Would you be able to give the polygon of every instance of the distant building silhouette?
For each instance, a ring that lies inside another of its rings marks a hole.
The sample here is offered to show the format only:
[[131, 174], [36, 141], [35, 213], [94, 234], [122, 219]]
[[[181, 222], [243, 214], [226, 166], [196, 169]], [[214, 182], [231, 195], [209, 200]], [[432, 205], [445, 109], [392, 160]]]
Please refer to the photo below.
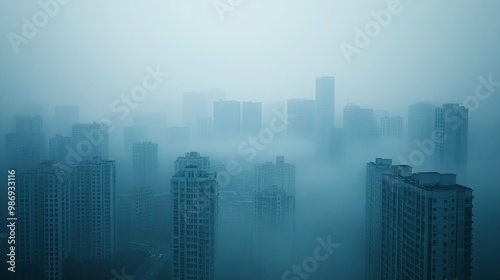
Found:
[[153, 188], [150, 186], [144, 185], [134, 186], [131, 204], [131, 223], [133, 227], [132, 231], [137, 235], [141, 235], [148, 232], [150, 233], [153, 226], [153, 199], [154, 195]]
[[290, 139], [309, 140], [313, 140], [315, 136], [316, 130], [315, 126], [316, 124], [316, 109], [315, 111], [316, 102], [315, 100], [303, 99], [291, 99], [287, 101], [287, 114], [289, 118], [287, 128], [287, 137]]
[[[412, 173], [412, 167], [404, 165], [394, 167], [390, 165], [390, 160], [377, 159], [376, 163], [370, 163], [367, 167], [367, 222], [371, 219], [372, 223], [367, 223], [367, 235], [369, 247], [367, 262], [370, 269], [366, 273], [372, 273], [369, 279], [471, 279], [472, 261], [472, 189], [456, 184], [456, 174], [442, 174], [435, 172]], [[381, 273], [378, 275], [378, 265]], [[380, 218], [381, 224], [377, 223]]]
[[15, 169], [19, 172], [27, 170], [27, 169], [37, 167], [40, 162], [45, 159], [46, 139], [43, 130], [43, 122], [41, 116], [20, 116], [16, 118], [16, 133], [9, 133], [5, 135], [6, 157], [9, 169]]
[[[295, 166], [284, 162], [284, 157], [280, 156], [276, 158], [276, 165], [269, 162], [258, 166], [255, 171], [254, 212], [255, 221], [254, 238], [254, 260], [257, 265], [256, 269], [260, 268], [264, 269], [267, 263], [273, 263], [278, 266], [280, 261], [287, 262], [293, 253], [293, 246], [295, 222]], [[258, 276], [264, 278], [276, 273], [273, 268], [266, 268], [264, 273]]]
[[435, 126], [435, 116], [436, 106], [428, 102], [421, 102], [410, 105], [408, 108], [408, 151], [410, 159], [412, 165], [419, 170], [434, 170], [434, 158], [435, 154], [430, 152], [417, 157], [412, 160], [412, 158], [417, 152], [421, 151], [420, 142], [427, 139], [434, 141], [434, 137], [436, 137]]
[[49, 160], [53, 160], [62, 163], [66, 164], [66, 157], [68, 153], [68, 148], [71, 148], [71, 137], [66, 137], [59, 134], [58, 134], [54, 137], [49, 139]]
[[103, 123], [79, 124], [81, 123], [72, 125], [72, 144], [73, 148], [76, 153], [76, 157], [77, 161], [86, 160], [90, 160], [97, 156], [103, 159], [108, 159], [109, 153], [108, 125]]
[[351, 104], [344, 107], [344, 132], [349, 136], [356, 137], [373, 137], [377, 135], [377, 128], [374, 117], [373, 113], [373, 109], [366, 108], [362, 108], [356, 105]]
[[103, 160], [99, 157], [95, 157], [91, 160], [85, 160], [73, 166], [71, 177], [71, 254], [77, 261], [96, 261], [111, 260], [115, 253], [116, 249], [116, 166], [115, 161]]
[[295, 166], [289, 163], [285, 163], [283, 156], [276, 156], [276, 163], [268, 162], [261, 164], [257, 165], [255, 169], [255, 191], [260, 191], [270, 186], [274, 186], [288, 194], [295, 195]]
[[71, 185], [70, 180], [70, 169], [54, 162], [47, 161], [42, 163], [37, 167], [18, 174], [16, 200], [18, 204], [17, 211], [18, 227], [16, 244], [19, 261], [30, 266], [35, 269], [36, 279], [62, 279], [64, 263], [70, 254], [71, 237], [70, 226], [71, 217], [70, 200]]
[[214, 137], [239, 137], [241, 134], [241, 103], [238, 101], [217, 101], [213, 103], [213, 121]]
[[172, 238], [172, 279], [177, 280], [186, 279], [215, 280], [215, 256], [217, 232], [218, 199], [217, 190], [218, 186], [215, 173], [208, 173], [200, 167], [193, 165], [189, 165], [184, 167], [171, 178], [171, 193], [173, 217]]
[[154, 190], [157, 186], [158, 180], [158, 144], [147, 141], [148, 142], [134, 143], [133, 146], [133, 175], [133, 194], [131, 204], [131, 222], [134, 226], [133, 231], [137, 234], [141, 234], [144, 232], [150, 232], [154, 225], [153, 221], [154, 213], [154, 207], [153, 202], [154, 194]]
[[380, 131], [382, 136], [393, 138], [401, 138], [403, 134], [403, 121], [402, 117], [398, 116], [386, 116], [381, 118], [380, 125]]
[[434, 170], [442, 172], [451, 172], [462, 176], [466, 176], [468, 147], [468, 109], [461, 105], [457, 104], [446, 104], [437, 106], [424, 102], [409, 105], [408, 126], [408, 157], [410, 163], [420, 170]]
[[316, 77], [316, 102], [315, 106], [316, 112], [316, 126], [318, 139], [320, 146], [318, 147], [325, 149], [329, 142], [330, 136], [332, 132], [335, 127], [335, 78], [326, 76], [327, 77]]
[[459, 174], [461, 176], [465, 176], [467, 167], [468, 143], [468, 109], [462, 105], [456, 104], [444, 104], [443, 106], [436, 109], [435, 118], [435, 130], [437, 135], [443, 138], [436, 142], [435, 169], [441, 172], [450, 172]]
[[135, 187], [142, 186], [156, 187], [158, 178], [158, 143], [147, 142], [133, 143], [133, 179]]

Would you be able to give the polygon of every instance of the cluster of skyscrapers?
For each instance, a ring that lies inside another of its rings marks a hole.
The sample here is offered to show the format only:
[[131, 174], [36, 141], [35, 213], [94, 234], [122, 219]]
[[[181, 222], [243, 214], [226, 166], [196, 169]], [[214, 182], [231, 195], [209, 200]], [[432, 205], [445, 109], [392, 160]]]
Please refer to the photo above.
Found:
[[28, 169], [19, 174], [18, 189], [18, 200], [19, 242], [21, 250], [19, 256], [19, 260], [27, 265], [36, 268], [35, 277], [39, 279], [61, 279], [65, 262], [71, 255], [76, 261], [101, 261], [110, 260], [116, 250], [115, 203], [115, 162], [96, 157], [92, 160], [85, 160], [70, 167], [51, 161], [42, 162], [37, 167]]
[[[254, 177], [253, 198], [249, 201], [237, 199], [230, 200], [230, 191], [222, 191], [218, 189], [217, 173], [211, 171], [209, 158], [200, 156], [197, 152], [192, 152], [183, 157], [178, 157], [175, 163], [176, 172], [171, 181], [171, 202], [173, 214], [172, 233], [172, 279], [214, 279], [218, 235], [239, 234], [235, 231], [238, 222], [235, 218], [248, 217], [242, 222], [253, 226], [247, 229], [253, 232], [248, 244], [239, 242], [241, 246], [246, 247], [245, 255], [252, 254], [256, 260], [263, 261], [263, 257], [269, 257], [278, 252], [283, 255], [289, 256], [292, 252], [295, 214], [295, 166], [284, 162], [284, 157], [277, 157], [275, 164], [268, 162], [255, 166]], [[225, 245], [230, 244], [230, 240], [221, 240]]]
[[[182, 145], [192, 134], [203, 142], [215, 136], [223, 140], [257, 135], [262, 129], [262, 102], [225, 101], [222, 92], [214, 91], [207, 93], [186, 92], [183, 97], [183, 127], [166, 127], [166, 115], [157, 115], [151, 119], [136, 117], [133, 126], [123, 128], [125, 149], [131, 164], [129, 193], [117, 194], [116, 161], [110, 160], [109, 126], [103, 123], [81, 124], [77, 107], [56, 107], [56, 135], [47, 141], [40, 116], [22, 116], [15, 119], [15, 132], [5, 135], [8, 168], [16, 169], [18, 176], [18, 207], [20, 261], [35, 268], [35, 275], [41, 279], [62, 279], [65, 261], [70, 257], [79, 262], [112, 260], [117, 248], [117, 232], [158, 233], [171, 243], [172, 279], [214, 280], [217, 273], [218, 243], [222, 238], [237, 250], [251, 253], [252, 258], [243, 259], [252, 264], [271, 262], [278, 259], [292, 262], [295, 226], [295, 167], [279, 155], [275, 161], [256, 164], [233, 176], [230, 189], [222, 189], [217, 173], [225, 166], [195, 152], [190, 152], [175, 159], [169, 192], [160, 178], [159, 157], [159, 144], [150, 140], [152, 131], [167, 131], [170, 146]], [[366, 278], [372, 279], [470, 279], [472, 271], [472, 190], [457, 183], [456, 177], [466, 175], [468, 135], [468, 109], [458, 104], [433, 105], [424, 101], [408, 106], [408, 153], [397, 166], [389, 159], [378, 158], [366, 166]], [[344, 107], [342, 128], [335, 127], [335, 78], [319, 76], [316, 80], [316, 99], [289, 99], [286, 105], [287, 116], [286, 138], [314, 142], [321, 151], [336, 156], [334, 149], [344, 143], [341, 139], [369, 141], [379, 136], [400, 140], [404, 138], [402, 117], [351, 104]], [[235, 238], [231, 236], [236, 223], [244, 233]], [[426, 172], [411, 173], [415, 170]]]

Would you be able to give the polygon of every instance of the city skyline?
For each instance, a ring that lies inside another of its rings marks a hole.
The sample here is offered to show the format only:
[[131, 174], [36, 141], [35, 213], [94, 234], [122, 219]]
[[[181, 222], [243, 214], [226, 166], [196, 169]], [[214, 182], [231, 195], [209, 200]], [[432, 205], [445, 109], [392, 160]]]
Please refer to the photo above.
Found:
[[495, 214], [500, 212], [500, 30], [500, 1], [479, 2], [388, 0], [363, 1], [331, 0], [310, 2], [279, 0], [268, 2], [238, 0], [115, 2], [41, 0], [32, 2], [0, 1], [0, 152], [0, 165], [6, 185], [0, 200], [0, 259], [5, 264], [0, 273], [1, 280], [278, 280], [351, 279], [500, 280], [498, 265], [500, 221]]
[[[243, 177], [240, 179], [239, 175], [233, 175], [234, 166], [230, 176], [231, 182], [228, 189], [221, 179], [217, 179], [216, 174], [221, 171], [216, 171], [212, 180], [219, 183], [218, 192], [221, 197], [226, 197], [221, 202], [220, 208], [225, 213], [209, 214], [224, 217], [220, 222], [224, 225], [224, 220], [231, 221], [231, 216], [227, 216], [228, 211], [237, 211], [238, 215], [249, 217], [253, 217], [255, 229], [252, 241], [250, 247], [241, 247], [242, 250], [250, 250], [255, 257], [263, 254], [263, 249], [275, 246], [282, 254], [280, 258], [287, 258], [290, 256], [287, 252], [287, 246], [293, 246], [291, 242], [295, 242], [293, 231], [283, 231], [276, 226], [269, 228], [273, 216], [276, 220], [276, 214], [286, 215], [278, 218], [278, 225], [283, 220], [291, 219], [294, 220], [295, 215], [295, 179], [286, 179], [290, 176], [295, 176], [295, 166], [285, 163], [283, 156], [276, 156], [276, 163], [266, 162], [250, 167], [251, 177]], [[169, 139], [167, 133], [167, 138], [159, 138], [161, 143], [154, 143], [150, 141], [138, 142], [134, 143], [129, 149], [133, 151], [127, 157], [129, 162], [133, 163], [133, 172], [132, 176], [135, 190], [130, 193], [130, 197], [125, 199], [123, 190], [112, 196], [120, 197], [121, 204], [120, 208], [109, 205], [111, 213], [130, 213], [129, 220], [125, 219], [127, 217], [111, 218], [117, 222], [111, 222], [112, 228], [119, 228], [117, 223], [119, 220], [123, 233], [123, 226], [134, 236], [133, 224], [137, 230], [135, 234], [140, 234], [146, 232], [160, 232], [166, 228], [167, 232], [169, 227], [157, 226], [158, 221], [163, 224], [164, 220], [157, 220], [158, 213], [155, 213], [155, 209], [168, 209], [168, 207], [174, 207], [174, 212], [162, 217], [167, 220], [178, 221], [181, 217], [176, 214], [175, 209], [187, 209], [189, 205], [184, 202], [182, 206], [173, 202], [168, 202], [168, 200], [174, 198], [172, 194], [165, 196], [162, 200], [161, 189], [155, 186], [156, 169], [158, 169], [159, 151], [164, 143]], [[73, 131], [70, 136], [63, 136], [59, 134], [55, 134], [56, 137], [49, 138], [49, 143], [45, 143], [44, 150], [49, 152], [44, 153], [44, 159], [62, 160], [66, 161], [68, 155], [72, 155], [75, 151], [77, 156], [68, 158], [76, 161], [69, 161], [66, 166], [62, 161], [61, 167], [66, 169], [68, 174], [78, 172], [81, 168], [93, 162], [87, 160], [89, 156], [94, 158], [94, 165], [97, 158], [96, 155], [103, 156], [107, 156], [109, 153], [105, 147], [112, 146], [108, 141], [115, 131], [109, 132], [111, 126], [97, 123], [87, 124], [79, 123], [71, 126]], [[384, 117], [380, 118], [380, 123], [377, 123], [372, 109], [363, 109], [355, 105], [345, 106], [346, 110], [353, 110], [348, 118], [352, 118], [353, 122], [347, 123], [347, 127], [339, 128], [345, 130], [345, 136], [348, 139], [362, 135], [371, 137], [367, 139], [385, 139], [384, 129], [382, 125]], [[383, 167], [382, 172], [378, 173], [374, 180], [379, 182], [372, 185], [370, 193], [376, 196], [370, 199], [367, 192], [366, 202], [367, 232], [368, 240], [373, 240], [373, 236], [378, 230], [378, 238], [380, 238], [382, 230], [380, 227], [383, 223], [383, 219], [372, 215], [377, 211], [382, 212], [384, 204], [381, 201], [383, 190], [382, 179], [384, 172], [390, 171], [394, 173], [397, 167], [392, 165], [392, 161], [382, 160], [380, 163]], [[188, 152], [183, 156], [178, 156], [173, 165], [170, 165], [173, 170], [172, 181], [177, 176], [185, 177], [190, 171], [201, 172], [212, 172], [220, 168], [218, 164], [213, 166], [211, 165], [208, 157], [204, 156], [197, 152]], [[427, 118], [431, 132], [435, 132], [438, 127], [445, 127], [448, 125], [447, 131], [453, 131], [467, 124], [459, 123], [456, 125], [457, 119], [453, 118], [453, 123], [449, 120], [449, 116], [465, 116], [458, 111], [461, 107], [457, 104], [446, 104], [440, 108], [433, 105], [428, 105], [432, 112], [431, 116]], [[306, 128], [311, 130], [309, 133], [302, 131], [302, 135], [288, 135], [284, 138], [276, 140], [280, 142], [289, 141], [303, 137], [309, 142], [314, 143], [320, 143], [325, 138], [317, 138], [316, 130], [321, 128], [315, 127], [317, 120], [316, 113], [316, 106], [308, 106], [312, 110], [305, 115], [298, 117], [298, 124], [304, 124], [304, 119], [313, 125]], [[16, 123], [16, 132], [23, 135], [45, 135], [42, 125], [43, 119], [38, 116], [33, 117], [18, 117]], [[367, 254], [367, 267], [365, 273], [386, 273], [380, 266], [376, 272], [370, 272], [369, 260], [378, 259], [381, 265], [385, 257], [374, 255], [368, 258]], [[214, 276], [221, 272], [215, 259], [210, 259], [211, 267], [209, 274], [206, 279], [215, 279]], [[72, 245], [68, 245], [73, 250], [65, 257], [74, 256], [70, 254], [78, 254], [85, 256], [83, 253], [78, 253], [77, 249], [80, 244], [84, 244], [84, 239], [80, 238], [73, 241]], [[279, 246], [274, 240], [275, 245], [270, 246], [273, 234], [279, 233], [292, 239], [281, 239]], [[155, 118], [145, 118], [142, 124], [144, 128], [155, 129], [151, 122], [155, 121]], [[172, 272], [175, 277], [182, 277], [179, 275], [193, 275], [201, 272], [198, 269], [191, 272], [184, 271], [188, 274], [175, 274], [175, 265]], [[216, 193], [210, 193], [202, 192], [200, 198], [208, 199], [217, 197]], [[440, 162], [442, 167], [456, 168], [456, 163], [452, 161], [450, 162]], [[444, 158], [454, 156], [454, 152], [445, 157], [447, 151], [441, 148], [437, 156]], [[254, 175], [253, 183], [254, 181], [253, 189], [245, 189], [248, 182], [246, 181]], [[172, 257], [180, 265], [181, 259], [179, 255], [172, 254], [168, 253], [169, 258]], [[196, 216], [201, 215], [200, 209], [185, 212]], [[214, 244], [210, 252], [214, 257], [218, 250], [213, 239]], [[255, 209], [244, 206], [246, 201], [255, 203]], [[103, 253], [104, 259], [111, 259], [114, 253]], [[403, 143], [408, 136], [396, 137], [396, 141]], [[333, 154], [329, 154], [330, 159], [340, 159], [343, 157]], [[259, 262], [254, 260], [248, 260], [255, 267], [259, 267]], [[330, 129], [328, 133], [331, 136], [339, 131]], [[379, 243], [372, 245], [380, 250], [383, 246]], [[436, 147], [443, 143], [433, 138]], [[458, 176], [461, 181], [469, 179], [462, 175]], [[240, 140], [245, 138], [242, 130], [240, 130]], [[441, 131], [442, 135], [453, 136], [448, 132]], [[237, 198], [232, 198], [226, 202], [230, 197], [232, 191]], [[408, 117], [416, 118], [415, 116], [410, 110]], [[240, 110], [240, 124], [242, 124], [243, 115]], [[245, 195], [245, 191], [251, 193], [254, 191], [255, 195]], [[72, 218], [67, 221], [72, 222], [77, 221], [77, 218]], [[312, 105], [314, 100], [306, 100], [308, 104]], [[226, 224], [222, 227], [225, 231], [229, 230]], [[93, 260], [102, 260], [97, 256], [90, 259]], [[215, 131], [211, 135], [216, 137], [219, 133]], [[214, 229], [213, 233], [214, 239], [218, 234]], [[261, 130], [253, 133], [256, 136], [262, 131], [262, 127]], [[229, 161], [225, 166], [226, 170], [229, 170]], [[437, 171], [438, 164], [433, 169], [428, 171]], [[158, 182], [160, 187], [165, 181], [161, 180]], [[378, 228], [373, 228], [374, 223], [379, 224]], [[179, 235], [173, 232], [172, 239]], [[408, 133], [412, 132], [414, 128], [408, 128]], [[428, 134], [430, 129], [426, 129], [423, 133]], [[219, 209], [218, 203], [215, 203], [215, 209]], [[77, 210], [68, 210], [68, 213], [73, 213]], [[372, 230], [370, 234], [368, 228], [372, 225]], [[59, 263], [59, 269], [63, 269], [63, 265]], [[361, 118], [357, 118], [355, 114], [360, 114]], [[435, 116], [442, 115], [442, 120]], [[169, 129], [166, 124], [162, 129]], [[401, 127], [396, 129], [401, 134]], [[213, 222], [215, 229], [218, 222]], [[36, 159], [32, 159], [28, 161], [33, 163]], [[233, 101], [231, 104], [241, 104]], [[124, 133], [128, 128], [127, 127], [123, 128]], [[373, 134], [373, 129], [379, 133]], [[85, 146], [91, 147], [89, 149], [81, 147]], [[284, 214], [288, 211], [294, 214]], [[63, 151], [69, 152], [65, 156]], [[300, 110], [295, 107], [291, 107], [295, 110]], [[143, 135], [146, 139], [150, 138], [145, 135]], [[80, 186], [85, 188], [85, 183]], [[179, 273], [180, 266], [176, 269]], [[292, 143], [292, 147], [298, 145]], [[290, 229], [294, 227], [292, 222]], [[226, 236], [223, 232], [220, 236]], [[82, 194], [86, 193], [83, 188]], [[130, 201], [125, 204], [122, 203], [126, 201]], [[288, 240], [289, 243], [281, 241]], [[85, 199], [83, 196], [78, 199]], [[230, 201], [235, 201], [228, 204], [226, 204]], [[301, 103], [302, 100], [295, 101]], [[454, 123], [456, 127], [452, 129]], [[122, 137], [127, 137], [125, 133]], [[377, 164], [379, 164], [379, 159], [377, 159]], [[72, 195], [77, 195], [71, 191]], [[76, 235], [79, 231], [74, 231]], [[111, 248], [116, 245], [111, 244]], [[253, 216], [249, 213], [254, 212]], [[467, 129], [464, 134], [467, 135]], [[310, 155], [315, 157], [314, 153]], [[378, 204], [378, 206], [369, 206]], [[414, 105], [410, 105], [409, 109]], [[111, 175], [113, 179], [115, 175]], [[172, 247], [174, 251], [176, 247]], [[372, 248], [369, 252], [373, 252]], [[294, 113], [289, 111], [289, 114]]]

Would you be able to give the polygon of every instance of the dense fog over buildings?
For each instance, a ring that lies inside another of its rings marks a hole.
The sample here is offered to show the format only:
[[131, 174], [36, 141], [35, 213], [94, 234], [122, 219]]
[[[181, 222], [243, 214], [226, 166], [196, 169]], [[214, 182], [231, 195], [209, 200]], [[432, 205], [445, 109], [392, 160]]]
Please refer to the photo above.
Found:
[[1, 279], [182, 279], [499, 279], [498, 261], [500, 221], [496, 215], [500, 210], [500, 36], [499, 4], [491, 0], [481, 3], [390, 1], [322, 1], [315, 3], [292, 1], [220, 1], [84, 2], [43, 0], [38, 3], [0, 3], [0, 32], [5, 35], [0, 42], [0, 163], [7, 187], [0, 197], [2, 228], [0, 242], [4, 263]]

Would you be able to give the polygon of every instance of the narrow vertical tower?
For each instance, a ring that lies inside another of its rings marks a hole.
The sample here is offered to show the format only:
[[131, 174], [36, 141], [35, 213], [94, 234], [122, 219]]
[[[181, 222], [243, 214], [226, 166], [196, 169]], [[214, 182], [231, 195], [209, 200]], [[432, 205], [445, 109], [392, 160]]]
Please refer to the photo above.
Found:
[[71, 238], [70, 229], [70, 168], [60, 166], [54, 162], [43, 162], [36, 168], [28, 170], [20, 174], [18, 197], [19, 202], [18, 211], [20, 252], [19, 257], [20, 261], [34, 269], [36, 276], [31, 279], [62, 279], [64, 263], [70, 254], [70, 242]]
[[295, 216], [295, 166], [291, 164], [285, 163], [284, 156], [277, 156], [275, 164], [268, 162], [258, 165], [255, 170], [254, 203], [254, 252], [255, 269], [260, 270], [260, 274], [255, 277], [262, 279], [271, 279], [281, 272], [276, 268], [293, 261], [289, 258], [294, 254], [293, 246], [294, 242]]
[[366, 264], [365, 271], [366, 275], [365, 279], [377, 280], [381, 279], [381, 267], [380, 263], [381, 241], [382, 209], [382, 179], [385, 173], [393, 173], [396, 167], [392, 165], [392, 159], [387, 159], [377, 158], [375, 162], [368, 163], [366, 169], [366, 230]]
[[335, 78], [330, 76], [326, 76], [322, 77], [316, 77], [316, 103], [315, 107], [316, 111], [316, 125], [318, 141], [320, 148], [325, 148], [328, 143], [332, 132], [334, 128], [335, 106]]
[[177, 280], [186, 280], [190, 279], [207, 280], [215, 280], [215, 257], [217, 222], [218, 199], [216, 174], [208, 172], [199, 166], [195, 165], [186, 165], [171, 178], [171, 193], [173, 217], [172, 238], [172, 279]]
[[6, 133], [5, 138], [6, 158], [10, 169], [15, 169], [19, 172], [25, 171], [31, 168], [36, 168], [45, 157], [45, 135], [43, 131], [43, 119], [39, 116], [18, 116], [16, 119], [16, 133]]
[[116, 161], [103, 160], [99, 157], [94, 157], [93, 159], [84, 161], [74, 166], [71, 178], [72, 191], [71, 200], [71, 232], [72, 256], [79, 261], [95, 261], [110, 260], [115, 253], [116, 243], [116, 234], [115, 195], [116, 191], [115, 178]]
[[444, 104], [443, 106], [436, 109], [435, 118], [435, 131], [442, 138], [441, 141], [436, 141], [436, 146], [435, 167], [438, 172], [450, 172], [455, 173], [462, 177], [466, 175], [468, 148], [468, 109], [462, 105], [456, 104]]

